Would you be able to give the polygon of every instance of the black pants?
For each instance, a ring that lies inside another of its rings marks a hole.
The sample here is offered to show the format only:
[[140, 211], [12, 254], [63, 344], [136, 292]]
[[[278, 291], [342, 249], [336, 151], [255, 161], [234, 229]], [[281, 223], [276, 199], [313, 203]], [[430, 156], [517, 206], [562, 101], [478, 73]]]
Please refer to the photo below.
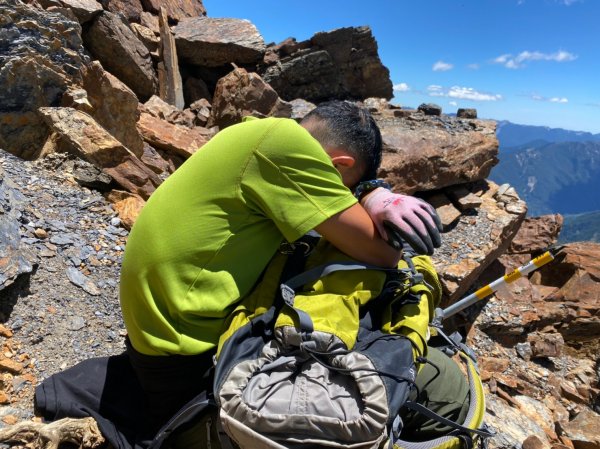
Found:
[[138, 353], [128, 343], [126, 352], [121, 355], [88, 359], [64, 371], [52, 375], [35, 388], [35, 411], [51, 422], [66, 417], [81, 418], [91, 416], [96, 420], [103, 435], [115, 449], [145, 449], [153, 439], [159, 429], [183, 406], [211, 384], [212, 353], [195, 356], [148, 356]]
[[212, 381], [213, 351], [193, 356], [176, 355], [162, 356], [150, 356], [138, 353], [127, 339], [126, 343], [127, 353], [144, 395], [144, 401], [149, 427], [157, 431], [178, 411], [188, 402], [202, 392], [212, 387]]

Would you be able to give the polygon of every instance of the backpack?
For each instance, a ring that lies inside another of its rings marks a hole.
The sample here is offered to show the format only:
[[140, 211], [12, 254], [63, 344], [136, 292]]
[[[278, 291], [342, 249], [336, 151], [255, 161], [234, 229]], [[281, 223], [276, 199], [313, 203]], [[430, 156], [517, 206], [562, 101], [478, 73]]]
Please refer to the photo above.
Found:
[[160, 431], [150, 449], [159, 448], [173, 430], [210, 406], [217, 407], [221, 446], [259, 449], [320, 447], [333, 448], [373, 449], [382, 447], [411, 449], [460, 447], [467, 436], [480, 434], [483, 416], [483, 390], [473, 361], [460, 347], [469, 375], [471, 407], [464, 425], [454, 424], [455, 433], [433, 443], [402, 441], [400, 409], [407, 406], [421, 413], [429, 413], [407, 399], [421, 364], [425, 359], [433, 312], [441, 297], [441, 287], [430, 259], [426, 256], [408, 257], [394, 270], [357, 263], [314, 235], [309, 235], [283, 249], [268, 266], [253, 292], [237, 305], [229, 316], [217, 348], [212, 394], [192, 402]]

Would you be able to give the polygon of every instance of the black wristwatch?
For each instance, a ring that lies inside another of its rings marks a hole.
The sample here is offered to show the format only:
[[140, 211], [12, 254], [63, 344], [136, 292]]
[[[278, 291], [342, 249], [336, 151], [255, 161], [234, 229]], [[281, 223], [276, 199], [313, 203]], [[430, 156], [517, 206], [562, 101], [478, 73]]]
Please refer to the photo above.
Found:
[[377, 188], [382, 187], [386, 189], [391, 190], [391, 186], [386, 182], [380, 179], [376, 179], [374, 180], [364, 181], [358, 184], [354, 191], [354, 196], [360, 201], [363, 196]]

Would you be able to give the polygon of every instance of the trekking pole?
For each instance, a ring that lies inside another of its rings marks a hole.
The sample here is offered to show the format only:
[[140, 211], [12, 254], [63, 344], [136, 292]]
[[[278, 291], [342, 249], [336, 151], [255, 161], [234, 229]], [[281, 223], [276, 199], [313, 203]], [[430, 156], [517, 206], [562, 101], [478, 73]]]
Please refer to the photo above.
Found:
[[553, 260], [562, 248], [562, 246], [557, 248], [549, 250], [522, 266], [517, 268], [510, 273], [490, 283], [471, 294], [444, 309], [439, 308], [435, 310], [435, 315], [433, 323], [439, 325], [445, 319], [456, 314], [480, 300], [484, 299], [496, 292], [502, 287], [515, 281], [518, 279], [527, 275]]

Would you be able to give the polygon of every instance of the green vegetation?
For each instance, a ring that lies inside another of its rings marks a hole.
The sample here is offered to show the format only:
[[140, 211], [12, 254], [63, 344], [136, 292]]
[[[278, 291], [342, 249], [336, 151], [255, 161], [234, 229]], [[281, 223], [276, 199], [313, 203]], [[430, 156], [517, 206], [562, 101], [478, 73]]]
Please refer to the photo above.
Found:
[[574, 215], [565, 215], [564, 220], [563, 227], [560, 234], [559, 243], [566, 243], [580, 241], [587, 241], [600, 242], [600, 211], [595, 211], [593, 212], [585, 213]]

